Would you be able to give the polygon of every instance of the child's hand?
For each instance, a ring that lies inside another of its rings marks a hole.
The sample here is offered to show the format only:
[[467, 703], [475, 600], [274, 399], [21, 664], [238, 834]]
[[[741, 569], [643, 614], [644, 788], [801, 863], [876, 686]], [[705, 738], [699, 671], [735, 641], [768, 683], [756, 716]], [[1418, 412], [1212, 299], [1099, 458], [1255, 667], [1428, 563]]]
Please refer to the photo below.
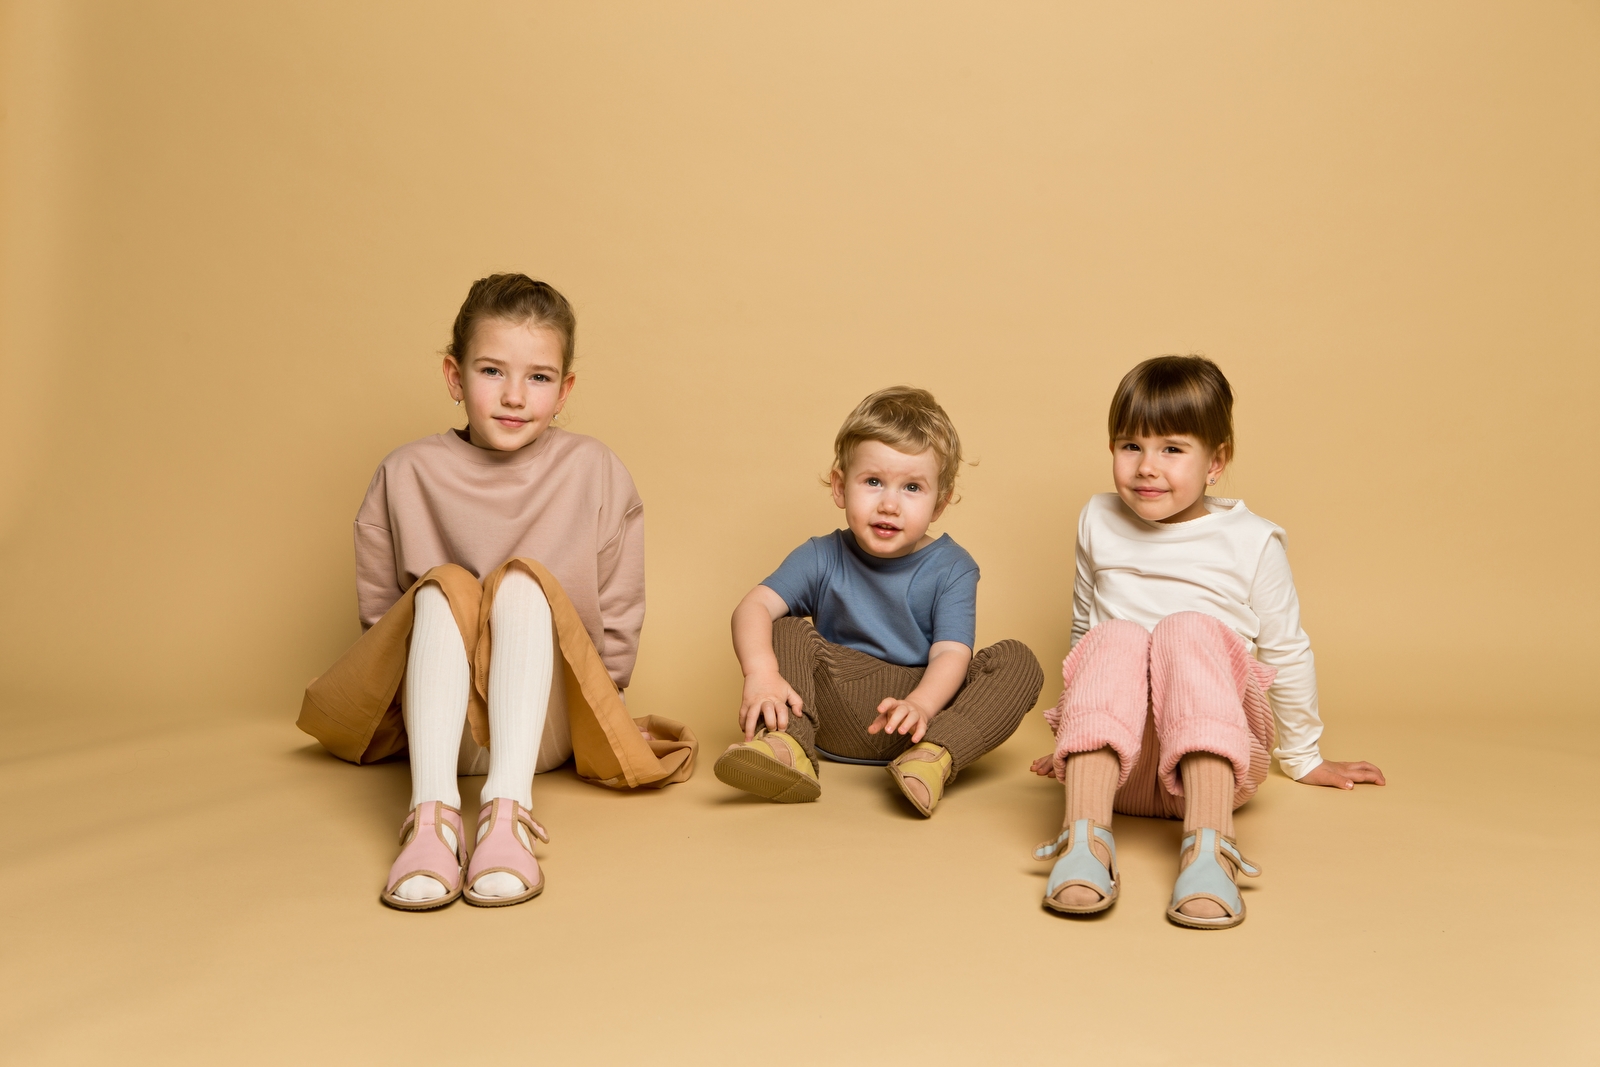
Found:
[[885, 698], [878, 707], [876, 719], [867, 728], [868, 734], [875, 734], [881, 731], [887, 734], [911, 734], [912, 744], [921, 741], [934, 714], [926, 711], [919, 705], [908, 699]]
[[1381, 786], [1387, 783], [1379, 767], [1365, 761], [1338, 762], [1326, 760], [1297, 781], [1303, 784], [1323, 786], [1345, 789], [1353, 789], [1356, 783], [1369, 783]]
[[739, 718], [746, 742], [753, 738], [757, 729], [764, 723], [768, 731], [782, 731], [787, 729], [790, 715], [799, 715], [803, 708], [803, 702], [799, 696], [777, 672], [752, 674], [745, 679]]
[[1039, 757], [1031, 763], [1031, 770], [1038, 775], [1051, 778], [1057, 778], [1054, 754], [1052, 753]]

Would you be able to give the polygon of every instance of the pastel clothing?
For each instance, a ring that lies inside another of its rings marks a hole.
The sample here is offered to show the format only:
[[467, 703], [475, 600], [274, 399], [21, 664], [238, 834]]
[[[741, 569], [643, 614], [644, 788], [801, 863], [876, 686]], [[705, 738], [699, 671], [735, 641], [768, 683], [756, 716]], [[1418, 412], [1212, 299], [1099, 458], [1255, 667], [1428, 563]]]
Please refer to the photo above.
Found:
[[475, 447], [456, 429], [405, 444], [384, 458], [373, 478], [354, 523], [358, 605], [363, 629], [372, 628], [428, 570], [453, 563], [480, 580], [512, 558], [537, 559], [560, 584], [616, 686], [625, 689], [631, 680], [645, 608], [643, 507], [631, 477], [619, 458], [597, 439], [551, 427], [525, 448], [510, 453]]
[[[818, 755], [850, 762], [886, 764], [913, 745], [910, 735], [866, 732], [883, 698], [904, 699], [922, 679], [925, 668], [891, 664], [860, 651], [827, 641], [808, 619], [787, 616], [774, 621], [773, 644], [781, 675], [802, 699], [802, 714], [790, 716], [787, 732], [800, 743], [819, 770]], [[1023, 643], [1009, 639], [978, 651], [969, 664], [965, 681], [947, 707], [932, 718], [924, 738], [949, 750], [953, 758], [950, 781], [965, 767], [1009, 738], [1035, 703], [1043, 686], [1043, 673], [1034, 654]]]
[[518, 557], [492, 570], [481, 580], [463, 567], [450, 563], [427, 571], [331, 668], [307, 686], [297, 727], [319, 740], [331, 753], [350, 762], [371, 763], [405, 752], [408, 741], [399, 699], [414, 625], [414, 599], [421, 585], [434, 582], [443, 592], [465, 648], [471, 672], [467, 712], [468, 727], [477, 745], [491, 746], [487, 706], [494, 641], [491, 621], [496, 594], [507, 571], [519, 567], [535, 578], [548, 604], [563, 682], [570, 740], [579, 777], [620, 790], [686, 781], [693, 773], [698, 746], [693, 733], [683, 724], [655, 715], [632, 718], [576, 607], [554, 575], [538, 561]]
[[1045, 716], [1056, 733], [1055, 762], [1058, 775], [1064, 776], [1067, 756], [1109, 747], [1117, 753], [1120, 766], [1114, 811], [1135, 816], [1183, 818], [1184, 804], [1179, 762], [1189, 753], [1204, 752], [1222, 756], [1234, 764], [1235, 809], [1252, 797], [1269, 771], [1275, 719], [1265, 694], [1273, 682], [1274, 670], [1251, 656], [1244, 640], [1219, 619], [1198, 611], [1168, 614], [1150, 630], [1127, 620], [1110, 619], [1097, 625], [1076, 644], [1063, 665], [1064, 688], [1059, 704]]
[[863, 551], [848, 528], [826, 536], [812, 538], [793, 551], [763, 584], [781, 597], [794, 617], [811, 616], [818, 632], [827, 642], [862, 652], [884, 662], [906, 667], [926, 667], [932, 643], [951, 640], [974, 648], [976, 628], [976, 588], [981, 573], [974, 559], [946, 534], [907, 556], [883, 559]]
[[1218, 619], [1240, 638], [1247, 653], [1274, 671], [1267, 697], [1276, 721], [1277, 757], [1286, 774], [1299, 780], [1321, 763], [1319, 741], [1322, 732], [1313, 655], [1309, 639], [1301, 626], [1299, 604], [1287, 555], [1285, 530], [1248, 510], [1240, 499], [1206, 498], [1209, 514], [1184, 523], [1164, 524], [1140, 519], [1114, 492], [1093, 496], [1081, 512], [1078, 526], [1072, 639], [1074, 648], [1092, 630], [1110, 619], [1132, 622], [1151, 632], [1165, 618], [1183, 612], [1197, 612]]

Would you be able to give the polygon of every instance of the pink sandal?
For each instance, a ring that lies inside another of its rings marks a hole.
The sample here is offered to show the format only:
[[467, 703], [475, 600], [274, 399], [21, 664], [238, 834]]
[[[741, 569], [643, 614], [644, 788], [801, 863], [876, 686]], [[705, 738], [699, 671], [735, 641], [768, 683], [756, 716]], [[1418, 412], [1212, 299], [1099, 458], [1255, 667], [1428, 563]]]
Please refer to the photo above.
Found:
[[[510, 906], [539, 896], [545, 886], [542, 871], [531, 849], [515, 831], [519, 824], [536, 839], [548, 844], [547, 833], [525, 808], [511, 799], [495, 798], [483, 807], [478, 818], [480, 832], [465, 879], [464, 899], [471, 904], [484, 907]], [[523, 882], [526, 891], [512, 897], [485, 897], [474, 894], [471, 888], [481, 876], [496, 872], [507, 872]]]
[[[462, 892], [462, 869], [465, 859], [465, 838], [462, 818], [459, 811], [438, 801], [429, 801], [418, 805], [409, 815], [402, 827], [400, 837], [402, 850], [391, 868], [385, 890], [380, 896], [381, 902], [401, 910], [416, 911], [431, 910], [453, 902]], [[394, 891], [407, 879], [417, 875], [425, 875], [439, 881], [447, 890], [445, 896], [424, 900], [408, 900], [394, 896]], [[452, 847], [444, 832], [446, 826], [455, 835], [456, 845]]]

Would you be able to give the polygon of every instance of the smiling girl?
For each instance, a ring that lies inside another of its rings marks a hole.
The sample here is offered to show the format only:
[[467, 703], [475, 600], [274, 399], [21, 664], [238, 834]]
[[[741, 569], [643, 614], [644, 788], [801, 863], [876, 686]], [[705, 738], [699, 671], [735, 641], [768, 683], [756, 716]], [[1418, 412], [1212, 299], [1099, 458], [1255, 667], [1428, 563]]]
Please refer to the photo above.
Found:
[[1206, 496], [1233, 458], [1232, 390], [1217, 365], [1200, 356], [1164, 356], [1141, 363], [1123, 379], [1110, 406], [1109, 429], [1116, 492], [1094, 496], [1080, 513], [1071, 650], [1063, 665], [1064, 692], [1047, 718], [1056, 732], [1056, 752], [1034, 762], [1035, 772], [1064, 779], [1067, 806], [1063, 833], [1035, 853], [1043, 860], [1059, 855], [1048, 882], [1044, 906], [1066, 914], [1089, 914], [1109, 909], [1121, 892], [1111, 814], [1184, 818], [1179, 874], [1166, 915], [1178, 925], [1200, 928], [1234, 927], [1246, 917], [1235, 875], [1259, 873], [1237, 849], [1232, 812], [1257, 792], [1274, 754], [1287, 775], [1301, 783], [1351, 789], [1357, 782], [1385, 784], [1380, 770], [1368, 762], [1326, 762], [1319, 753], [1321, 726], [1311, 645], [1302, 627], [1282, 529], [1233, 500]]
[[[500, 274], [475, 282], [456, 318], [442, 367], [449, 394], [465, 411], [468, 426], [407, 443], [387, 456], [375, 474], [355, 520], [356, 582], [363, 635], [336, 665], [308, 687], [298, 725], [343, 759], [366, 764], [409, 750], [412, 790], [399, 853], [380, 897], [402, 910], [428, 910], [462, 897], [474, 905], [503, 907], [536, 897], [545, 886], [532, 841], [549, 839], [530, 813], [532, 777], [575, 756], [579, 775], [619, 789], [681, 781], [692, 773], [695, 743], [683, 726], [657, 717], [630, 720], [619, 696], [631, 678], [644, 614], [643, 506], [622, 461], [599, 441], [551, 426], [574, 390], [575, 314], [557, 290], [520, 274]], [[475, 834], [469, 838], [462, 820], [457, 775], [486, 773]]]

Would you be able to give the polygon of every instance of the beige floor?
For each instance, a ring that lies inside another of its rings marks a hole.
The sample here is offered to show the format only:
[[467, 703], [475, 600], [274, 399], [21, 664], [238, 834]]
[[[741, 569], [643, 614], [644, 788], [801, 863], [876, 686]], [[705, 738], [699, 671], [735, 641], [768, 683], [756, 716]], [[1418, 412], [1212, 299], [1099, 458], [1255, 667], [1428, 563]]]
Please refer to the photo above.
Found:
[[1597, 990], [1597, 727], [1593, 721], [1537, 725], [1511, 746], [1494, 745], [1495, 723], [1344, 720], [1331, 742], [1383, 764], [1393, 784], [1346, 795], [1272, 778], [1240, 818], [1241, 841], [1266, 873], [1248, 893], [1250, 920], [1233, 933], [1181, 932], [1161, 917], [1175, 862], [1176, 824], [1123, 818], [1118, 825], [1127, 889], [1115, 911], [1096, 921], [1059, 920], [1038, 908], [1044, 870], [1027, 856], [1060, 816], [1057, 788], [1025, 772], [1045, 733], [1034, 715], [1018, 737], [967, 774], [934, 820], [919, 821], [892, 799], [879, 770], [828, 766], [821, 803], [783, 808], [749, 801], [723, 788], [708, 772], [659, 794], [619, 795], [585, 785], [563, 770], [536, 782], [536, 812], [550, 827], [547, 894], [526, 907], [400, 915], [375, 901], [408, 791], [403, 764], [359, 769], [332, 760], [284, 721], [177, 722], [145, 731], [77, 721], [108, 741], [72, 748], [57, 743], [67, 724], [8, 732], [2, 793], [14, 839], [4, 853], [4, 948], [0, 955], [0, 1042], [10, 1063], [451, 1063], [478, 1052], [543, 1063], [951, 1063], [1096, 1061], [1135, 1064], [1595, 1063], [1600, 1053], [1592, 1022]]

